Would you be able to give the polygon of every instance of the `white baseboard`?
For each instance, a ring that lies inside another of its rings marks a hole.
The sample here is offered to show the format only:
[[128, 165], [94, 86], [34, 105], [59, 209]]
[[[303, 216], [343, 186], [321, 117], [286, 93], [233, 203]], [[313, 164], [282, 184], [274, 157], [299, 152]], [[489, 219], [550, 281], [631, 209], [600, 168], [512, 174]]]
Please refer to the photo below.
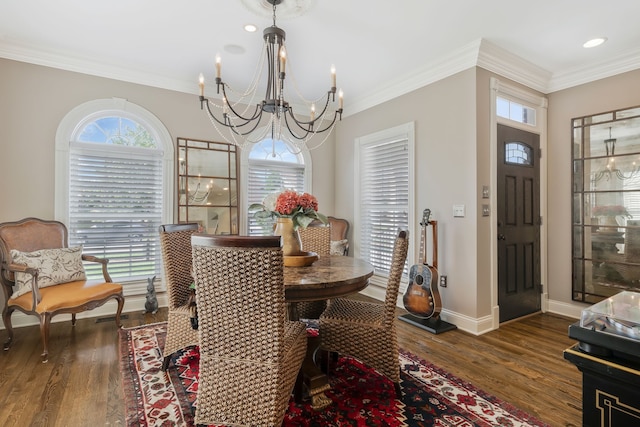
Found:
[[549, 312], [569, 317], [578, 319], [581, 317], [581, 313], [583, 309], [589, 306], [589, 304], [575, 302], [569, 303], [558, 301], [553, 300], [549, 300], [548, 305], [548, 310]]
[[[115, 316], [117, 308], [117, 303], [114, 299], [101, 306], [89, 311], [78, 313], [76, 317], [78, 319], [88, 318], [111, 317]], [[132, 312], [142, 312], [146, 309], [144, 306], [146, 301], [145, 295], [133, 295], [129, 296], [125, 296], [125, 302], [122, 314]], [[38, 317], [31, 315], [27, 315], [16, 310], [11, 317], [13, 329], [28, 326], [39, 325]], [[52, 318], [52, 323], [71, 321], [71, 314], [61, 314]], [[159, 307], [164, 307], [168, 306], [168, 302], [166, 293], [157, 294]], [[1, 329], [5, 329], [5, 325], [0, 318]]]
[[[440, 315], [443, 320], [449, 323], [456, 325], [458, 329], [476, 335], [481, 335], [495, 329], [500, 326], [494, 324], [494, 318], [498, 318], [497, 313], [498, 307], [494, 307], [494, 314], [476, 318], [470, 317], [463, 314], [444, 309], [442, 310]], [[543, 311], [561, 315], [572, 318], [580, 319], [581, 311], [587, 306], [582, 303], [569, 303], [543, 298], [544, 304]], [[374, 298], [380, 301], [384, 301], [386, 289], [380, 286], [370, 285], [359, 293]], [[401, 308], [405, 308], [402, 299], [402, 295], [399, 294], [396, 305]]]
[[[360, 294], [373, 298], [380, 301], [384, 301], [386, 294], [386, 288], [382, 287], [371, 284], [361, 291], [360, 290]], [[400, 303], [398, 304], [402, 304], [402, 296], [398, 296]], [[403, 305], [398, 305], [401, 307]]]
[[[455, 325], [459, 329], [474, 335], [481, 335], [494, 329], [493, 322], [493, 316], [489, 315], [478, 318], [473, 318], [444, 308], [440, 314], [442, 320]], [[579, 319], [582, 311], [587, 305], [580, 303], [569, 303], [552, 300], [548, 300], [546, 311], [573, 318]], [[89, 318], [108, 317], [115, 315], [116, 305], [115, 301], [110, 301], [92, 310], [78, 313], [77, 319]], [[143, 312], [146, 299], [144, 295], [131, 295], [125, 297], [125, 304], [122, 313], [137, 312]], [[20, 312], [13, 312], [12, 323], [14, 328], [36, 325], [40, 324], [37, 318]], [[359, 293], [384, 302], [386, 289], [380, 286], [370, 285]], [[157, 295], [159, 306], [165, 308], [168, 304], [167, 296], [164, 292]], [[71, 314], [63, 314], [54, 317], [51, 322], [59, 322], [70, 321]], [[401, 295], [398, 295], [397, 307], [404, 308]], [[0, 329], [5, 329], [4, 325], [0, 319]]]
[[[489, 315], [481, 318], [472, 318], [468, 316], [445, 309], [443, 309], [440, 314], [441, 318], [446, 322], [456, 325], [458, 329], [476, 335], [480, 335], [494, 329], [493, 326], [493, 317]], [[384, 301], [386, 290], [385, 288], [371, 283], [369, 286], [360, 292], [363, 295], [371, 297], [380, 301]], [[404, 308], [402, 297], [399, 293], [396, 305], [401, 308]]]

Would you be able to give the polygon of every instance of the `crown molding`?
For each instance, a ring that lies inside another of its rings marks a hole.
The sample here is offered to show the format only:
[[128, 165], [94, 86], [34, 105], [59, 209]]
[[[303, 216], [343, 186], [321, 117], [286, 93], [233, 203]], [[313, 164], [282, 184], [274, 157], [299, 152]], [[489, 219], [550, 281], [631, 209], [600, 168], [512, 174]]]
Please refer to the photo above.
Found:
[[602, 61], [587, 67], [574, 68], [565, 72], [554, 74], [548, 86], [547, 93], [554, 92], [609, 77], [640, 68], [640, 48], [633, 51], [624, 53], [617, 56], [610, 60]]
[[[357, 99], [351, 99], [345, 111], [345, 117], [365, 110], [475, 66], [480, 67], [545, 94], [597, 80], [640, 68], [640, 49], [620, 55], [612, 60], [603, 61], [591, 66], [573, 69], [554, 74], [484, 39], [478, 39], [424, 66], [400, 76], [373, 94]], [[62, 53], [44, 51], [36, 47], [6, 43], [0, 39], [0, 57], [17, 61], [153, 87], [197, 95], [197, 86], [191, 81], [174, 79], [104, 63], [96, 59], [82, 59]]]
[[482, 39], [478, 50], [478, 60], [476, 65], [483, 68], [543, 93], [547, 93], [547, 88], [552, 75], [550, 72], [486, 40]]
[[354, 114], [443, 79], [474, 66], [479, 66], [502, 76], [544, 93], [551, 77], [551, 73], [483, 39], [479, 39], [443, 57], [407, 74], [401, 76], [385, 88], [370, 96], [349, 103], [349, 114]]
[[111, 79], [148, 86], [181, 92], [197, 94], [197, 86], [194, 82], [182, 81], [151, 74], [144, 72], [116, 66], [93, 59], [83, 59], [64, 54], [44, 51], [36, 48], [5, 43], [0, 40], [0, 58], [4, 58], [27, 63]]
[[443, 79], [472, 67], [476, 65], [479, 45], [479, 40], [465, 46], [453, 52], [418, 69], [412, 71], [397, 78], [384, 88], [381, 89], [374, 94], [350, 102], [348, 107], [349, 115], [359, 112], [383, 103], [392, 99]]

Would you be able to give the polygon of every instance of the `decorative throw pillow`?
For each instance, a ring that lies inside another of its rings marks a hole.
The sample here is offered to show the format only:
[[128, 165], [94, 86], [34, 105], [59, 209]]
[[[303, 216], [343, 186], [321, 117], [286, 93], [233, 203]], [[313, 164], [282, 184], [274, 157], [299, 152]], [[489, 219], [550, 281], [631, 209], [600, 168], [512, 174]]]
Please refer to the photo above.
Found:
[[344, 240], [332, 241], [330, 243], [331, 247], [330, 248], [330, 254], [333, 255], [345, 255], [345, 251], [348, 246], [348, 240], [346, 239], [342, 239]]
[[[77, 247], [52, 249], [45, 249], [32, 252], [23, 252], [11, 249], [12, 262], [16, 264], [21, 264], [38, 270], [38, 279], [37, 283], [39, 288], [79, 280], [85, 280], [86, 276], [82, 260], [82, 246]], [[27, 273], [19, 272], [15, 274], [15, 284], [16, 286], [11, 298], [15, 298], [32, 290], [31, 284], [32, 276]]]

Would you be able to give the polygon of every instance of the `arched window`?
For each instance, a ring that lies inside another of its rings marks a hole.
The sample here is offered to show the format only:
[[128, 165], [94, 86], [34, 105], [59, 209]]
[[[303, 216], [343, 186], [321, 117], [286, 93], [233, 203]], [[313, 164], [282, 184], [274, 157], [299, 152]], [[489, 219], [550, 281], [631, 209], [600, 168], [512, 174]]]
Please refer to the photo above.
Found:
[[[250, 150], [244, 150], [241, 167], [245, 178], [242, 184], [243, 188], [241, 192], [245, 209], [253, 203], [262, 203], [264, 197], [269, 194], [287, 189], [291, 189], [300, 192], [311, 192], [311, 157], [308, 150], [304, 149], [298, 153], [284, 141], [273, 141], [269, 138], [253, 145]], [[257, 221], [250, 212], [247, 217], [245, 232], [250, 235], [267, 235], [272, 234], [273, 230], [271, 222]]]
[[[56, 217], [68, 225], [69, 233], [69, 244], [73, 246], [82, 245], [84, 253], [109, 259], [109, 272], [114, 281], [125, 283], [146, 283], [147, 278], [160, 275], [161, 259], [158, 236], [158, 227], [170, 219], [172, 186], [171, 176], [173, 156], [171, 138], [162, 124], [149, 112], [124, 100], [113, 99], [89, 102], [74, 109], [61, 121], [56, 140]], [[101, 276], [100, 266], [86, 265], [88, 278]]]

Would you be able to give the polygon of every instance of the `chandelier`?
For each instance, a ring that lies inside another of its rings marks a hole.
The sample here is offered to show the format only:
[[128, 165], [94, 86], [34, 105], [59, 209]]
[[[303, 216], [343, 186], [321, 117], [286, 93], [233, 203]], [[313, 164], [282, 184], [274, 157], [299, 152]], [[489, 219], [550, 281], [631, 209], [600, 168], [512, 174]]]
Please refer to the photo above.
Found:
[[211, 204], [207, 202], [214, 185], [213, 178], [207, 183], [203, 185], [201, 174], [198, 174], [198, 179], [193, 188], [190, 186], [188, 177], [186, 175], [186, 162], [183, 157], [179, 157], [180, 178], [179, 191], [181, 198], [181, 204]]
[[202, 204], [206, 203], [213, 187], [213, 180], [209, 181], [211, 182], [203, 187], [202, 186], [201, 178], [199, 174], [198, 181], [195, 188], [193, 190], [187, 186], [186, 191], [186, 195], [188, 199], [189, 204]]
[[[286, 141], [299, 152], [305, 146], [309, 149], [317, 148], [326, 140], [335, 126], [337, 120], [342, 118], [343, 104], [343, 94], [341, 89], [338, 94], [338, 108], [332, 108], [336, 101], [336, 77], [335, 68], [331, 66], [331, 86], [326, 94], [315, 100], [306, 100], [296, 88], [299, 100], [296, 106], [301, 104], [306, 111], [294, 112], [294, 104], [288, 100], [289, 87], [284, 85], [287, 74], [287, 59], [284, 30], [276, 26], [276, 6], [284, 0], [266, 0], [273, 8], [273, 25], [263, 30], [264, 46], [257, 70], [249, 87], [245, 92], [237, 92], [221, 79], [221, 58], [216, 55], [216, 94], [222, 97], [214, 102], [204, 96], [204, 76], [200, 74], [199, 81], [201, 109], [205, 111], [219, 134], [228, 142], [242, 148], [251, 143], [257, 143], [267, 138], [271, 138], [275, 150], [275, 141]], [[266, 69], [266, 86], [264, 99], [256, 102], [260, 82], [264, 74]], [[309, 143], [313, 135], [326, 133], [321, 141], [314, 140], [313, 146]], [[295, 89], [295, 80], [289, 66], [289, 73]]]
[[614, 177], [620, 180], [624, 180], [629, 179], [637, 175], [640, 170], [635, 161], [633, 161], [631, 170], [624, 172], [618, 168], [615, 162], [615, 150], [617, 139], [611, 137], [611, 127], [609, 127], [609, 138], [604, 140], [607, 161], [607, 165], [602, 169], [595, 172], [593, 178], [596, 182], [605, 177], [607, 181]]

